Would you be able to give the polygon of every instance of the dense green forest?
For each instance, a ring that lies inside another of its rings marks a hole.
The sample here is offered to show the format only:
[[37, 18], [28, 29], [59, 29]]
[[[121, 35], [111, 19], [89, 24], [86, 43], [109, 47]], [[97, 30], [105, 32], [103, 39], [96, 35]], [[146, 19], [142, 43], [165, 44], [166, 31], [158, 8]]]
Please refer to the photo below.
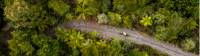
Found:
[[0, 56], [167, 56], [167, 55], [156, 50], [155, 50], [148, 46], [135, 44], [136, 43], [125, 42], [118, 39], [106, 40], [97, 37], [96, 32], [87, 33], [83, 32], [73, 29], [64, 28], [58, 25], [66, 22], [70, 22], [72, 20], [86, 20], [84, 21], [93, 20], [101, 24], [105, 24], [117, 27], [125, 27], [130, 29], [134, 28], [140, 31], [147, 33], [152, 36], [157, 40], [160, 41], [173, 44], [178, 46], [185, 51], [191, 52], [199, 55], [199, 1], [197, 0], [0, 0], [0, 29], [1, 27], [0, 34]]

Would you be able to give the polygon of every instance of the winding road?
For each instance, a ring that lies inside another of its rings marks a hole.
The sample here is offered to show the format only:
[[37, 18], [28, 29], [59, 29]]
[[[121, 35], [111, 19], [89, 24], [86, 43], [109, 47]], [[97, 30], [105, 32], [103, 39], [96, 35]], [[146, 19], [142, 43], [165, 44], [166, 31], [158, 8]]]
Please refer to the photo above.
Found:
[[[84, 32], [91, 32], [96, 31], [100, 37], [107, 39], [114, 37], [112, 38], [118, 38], [122, 39], [126, 41], [133, 41], [134, 43], [147, 45], [151, 47], [160, 51], [161, 52], [166, 53], [170, 56], [198, 56], [198, 55], [191, 53], [183, 51], [175, 46], [170, 44], [157, 41], [153, 39], [151, 39], [153, 38], [147, 35], [143, 34], [142, 34], [139, 32], [135, 30], [132, 30], [124, 28], [119, 28], [106, 25], [100, 25], [96, 23], [90, 22], [85, 22], [81, 21], [77, 22], [78, 21], [73, 21], [71, 22], [62, 24], [62, 26], [69, 28], [72, 28], [77, 29]], [[119, 34], [120, 32], [124, 32], [128, 33], [129, 36], [124, 36]]]

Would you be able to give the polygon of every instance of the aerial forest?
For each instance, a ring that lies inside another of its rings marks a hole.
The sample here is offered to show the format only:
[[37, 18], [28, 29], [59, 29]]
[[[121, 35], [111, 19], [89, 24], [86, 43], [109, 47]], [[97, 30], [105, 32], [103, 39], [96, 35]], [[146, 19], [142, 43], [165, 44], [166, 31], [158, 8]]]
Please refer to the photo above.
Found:
[[[64, 23], [68, 23], [74, 21], [79, 22], [83, 21], [84, 22], [90, 22], [101, 25], [108, 25], [113, 27], [130, 29], [134, 29], [147, 35], [151, 36], [151, 38], [159, 42], [167, 43], [176, 46], [182, 50], [186, 52], [192, 53], [198, 55], [199, 55], [199, 0], [0, 0], [0, 56], [171, 56], [147, 45], [138, 44], [133, 41], [125, 41], [114, 37], [110, 39], [105, 39], [98, 35], [100, 33], [95, 31], [91, 32], [87, 32], [78, 30], [74, 28], [66, 27]], [[132, 33], [125, 33], [128, 34], [134, 34]]]

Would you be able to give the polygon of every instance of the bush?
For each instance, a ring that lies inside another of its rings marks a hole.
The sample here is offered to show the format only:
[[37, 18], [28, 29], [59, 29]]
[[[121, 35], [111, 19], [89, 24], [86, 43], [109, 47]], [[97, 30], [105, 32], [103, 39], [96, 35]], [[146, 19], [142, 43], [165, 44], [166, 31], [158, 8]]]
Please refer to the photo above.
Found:
[[12, 34], [13, 38], [12, 39], [8, 41], [9, 47], [8, 47], [11, 51], [9, 54], [12, 56], [29, 56], [33, 55], [33, 53], [35, 49], [32, 45], [30, 41], [29, 43], [30, 39], [31, 38], [27, 38], [30, 37], [27, 35], [29, 34], [22, 31], [16, 31], [12, 32]]
[[143, 51], [143, 52], [136, 50], [131, 50], [128, 54], [128, 56], [149, 56], [148, 53]]
[[152, 17], [146, 16], [141, 19], [143, 20], [140, 20], [140, 24], [142, 24], [144, 26], [151, 26], [153, 24], [153, 20]]
[[182, 42], [182, 46], [184, 50], [193, 50], [191, 49], [195, 48], [195, 42], [194, 41], [190, 39], [187, 39]]
[[145, 6], [149, 1], [147, 0], [113, 0], [112, 4], [113, 6], [113, 10], [116, 12], [124, 14], [127, 13], [133, 12], [139, 8], [141, 8]]
[[71, 12], [69, 11], [70, 7], [66, 2], [67, 1], [61, 0], [56, 0], [58, 1], [53, 0], [49, 0], [51, 1], [48, 1], [48, 7], [52, 8], [52, 9], [60, 15], [62, 16], [66, 14], [66, 12]]
[[36, 54], [33, 55], [44, 56], [60, 56], [64, 53], [60, 52], [65, 50], [60, 49], [62, 48], [61, 45], [63, 44], [59, 43], [60, 42], [54, 39], [51, 39], [51, 38], [42, 34], [32, 34], [31, 37], [32, 41], [31, 39], [32, 43], [32, 46], [33, 44], [36, 48], [37, 46], [37, 50], [35, 50]]
[[155, 37], [160, 39], [161, 41], [161, 39], [166, 41], [173, 42], [173, 40], [177, 39], [178, 38], [178, 34], [182, 29], [183, 31], [183, 26], [185, 25], [181, 23], [183, 23], [183, 18], [180, 17], [178, 13], [174, 12], [174, 13], [171, 12], [166, 9], [163, 8], [158, 11], [156, 13], [153, 17], [155, 18], [154, 22], [156, 23], [153, 25], [157, 26], [154, 28], [156, 29], [155, 32]]
[[84, 19], [84, 21], [87, 17], [88, 19], [88, 16], [94, 15], [98, 14], [99, 10], [99, 7], [100, 5], [97, 0], [77, 0], [77, 5], [75, 9], [75, 13], [80, 16], [76, 17], [79, 19]]
[[110, 22], [109, 23], [109, 24], [113, 25], [117, 26], [115, 25], [120, 25], [122, 21], [121, 15], [117, 13], [109, 12], [108, 13], [108, 17]]
[[190, 16], [194, 17], [196, 16], [194, 16], [195, 14], [198, 10], [196, 7], [198, 7], [198, 0], [159, 0], [160, 3], [165, 7], [173, 11], [175, 11], [179, 13], [182, 17], [192, 17]]
[[133, 18], [132, 20], [131, 16], [127, 15], [123, 16], [122, 15], [122, 20], [123, 26], [128, 28], [132, 28], [133, 24]]
[[105, 15], [104, 13], [102, 14], [97, 15], [98, 23], [101, 24], [107, 24], [108, 23], [108, 19], [107, 15]]

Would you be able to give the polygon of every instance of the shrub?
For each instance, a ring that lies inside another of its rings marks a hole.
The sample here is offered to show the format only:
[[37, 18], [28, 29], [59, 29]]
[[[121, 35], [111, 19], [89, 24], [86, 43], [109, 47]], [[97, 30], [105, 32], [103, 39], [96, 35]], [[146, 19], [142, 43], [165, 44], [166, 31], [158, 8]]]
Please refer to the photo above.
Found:
[[140, 24], [142, 24], [144, 26], [151, 26], [153, 23], [153, 18], [148, 16], [146, 16], [141, 19], [143, 20], [140, 20]]
[[98, 23], [103, 24], [107, 24], [108, 23], [108, 19], [107, 15], [105, 15], [104, 13], [102, 14], [97, 15]]
[[193, 50], [191, 49], [195, 48], [195, 42], [194, 41], [190, 39], [187, 39], [182, 42], [182, 46], [184, 50]]
[[109, 24], [114, 25], [120, 25], [122, 21], [121, 15], [117, 13], [109, 12], [108, 13], [108, 17], [110, 22], [109, 23]]
[[67, 1], [61, 0], [56, 0], [58, 1], [53, 0], [49, 0], [51, 1], [48, 1], [48, 6], [51, 8], [60, 15], [62, 16], [63, 15], [67, 12], [69, 12], [70, 6], [65, 2]]

